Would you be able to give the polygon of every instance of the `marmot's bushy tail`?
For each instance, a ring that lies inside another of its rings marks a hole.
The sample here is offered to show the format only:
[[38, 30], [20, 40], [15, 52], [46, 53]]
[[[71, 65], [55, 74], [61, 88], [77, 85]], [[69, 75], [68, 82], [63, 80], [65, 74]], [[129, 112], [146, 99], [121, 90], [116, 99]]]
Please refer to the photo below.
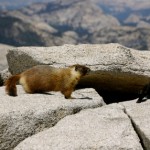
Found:
[[20, 79], [20, 75], [14, 75], [12, 76], [6, 80], [5, 85], [6, 86], [5, 89], [6, 93], [11, 96], [17, 96], [17, 91], [16, 84], [19, 80]]

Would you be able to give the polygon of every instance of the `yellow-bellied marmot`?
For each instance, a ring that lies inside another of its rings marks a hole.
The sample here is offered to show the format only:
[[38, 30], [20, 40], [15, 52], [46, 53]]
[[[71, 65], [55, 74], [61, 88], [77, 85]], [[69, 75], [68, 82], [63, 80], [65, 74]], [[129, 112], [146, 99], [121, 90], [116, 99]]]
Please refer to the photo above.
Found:
[[88, 67], [81, 65], [77, 65], [79, 64], [75, 65], [74, 65], [67, 68], [56, 68], [45, 65], [40, 65], [32, 67], [32, 68], [25, 71], [20, 74], [11, 76], [5, 83], [6, 87], [5, 89], [7, 94], [11, 96], [17, 96], [17, 93], [16, 84], [19, 80], [19, 82], [23, 87], [26, 93], [42, 93], [52, 91], [60, 91], [65, 97], [66, 99], [71, 98], [71, 95], [74, 90], [74, 89], [81, 77], [87, 74], [90, 70]]

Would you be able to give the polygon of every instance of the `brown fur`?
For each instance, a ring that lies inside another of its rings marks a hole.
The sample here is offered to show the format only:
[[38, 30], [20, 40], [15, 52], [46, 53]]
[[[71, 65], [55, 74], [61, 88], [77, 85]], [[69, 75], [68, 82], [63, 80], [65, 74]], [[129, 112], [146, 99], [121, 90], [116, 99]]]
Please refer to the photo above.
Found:
[[6, 93], [11, 96], [17, 96], [16, 82], [17, 83], [18, 82], [23, 86], [24, 90], [28, 93], [42, 93], [52, 91], [60, 91], [65, 97], [66, 98], [71, 98], [71, 95], [76, 85], [82, 76], [86, 75], [90, 70], [89, 68], [81, 65], [74, 65], [67, 68], [56, 68], [44, 65], [40, 65], [38, 66], [32, 67], [32, 68], [25, 71], [20, 74], [11, 76], [6, 82], [5, 84], [6, 86]]

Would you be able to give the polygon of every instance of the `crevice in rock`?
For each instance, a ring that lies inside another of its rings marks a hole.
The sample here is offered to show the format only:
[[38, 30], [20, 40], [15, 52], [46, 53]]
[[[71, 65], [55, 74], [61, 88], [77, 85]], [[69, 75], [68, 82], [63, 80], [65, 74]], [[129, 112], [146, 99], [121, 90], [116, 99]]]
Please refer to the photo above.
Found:
[[143, 139], [140, 133], [139, 132], [139, 131], [136, 126], [135, 122], [133, 120], [127, 112], [125, 107], [122, 105], [124, 108], [124, 112], [128, 117], [130, 120], [134, 130], [136, 133], [140, 141], [138, 142], [140, 142], [143, 149], [144, 150], [150, 150], [145, 147]]
[[110, 71], [94, 71], [89, 74], [81, 79], [78, 84], [77, 83], [76, 89], [89, 88], [93, 88], [97, 91], [100, 96], [102, 96], [106, 104], [108, 104], [125, 101], [132, 100], [138, 98], [139, 94], [139, 92], [145, 85], [149, 83], [150, 79], [149, 77], [143, 75], [137, 74], [130, 72], [125, 72], [121, 71], [114, 69], [116, 70]]
[[[98, 108], [99, 107], [104, 106], [100, 104], [98, 105], [96, 105], [91, 107], [87, 107], [81, 108], [83, 107], [77, 107], [79, 106], [72, 108], [74, 109], [61, 108], [58, 110], [52, 112], [51, 117], [47, 117], [51, 114], [47, 114], [49, 115], [44, 117], [48, 119], [47, 121], [45, 118], [45, 121], [37, 120], [37, 122], [34, 126], [34, 128], [33, 132], [26, 134], [26, 132], [20, 140], [19, 140], [14, 144], [7, 148], [6, 149], [6, 150], [10, 149], [9, 150], [13, 149], [20, 143], [27, 138], [32, 136], [49, 128], [52, 128], [58, 124], [56, 123], [58, 123], [63, 119], [68, 116], [71, 116], [76, 114], [83, 110], [90, 109]], [[24, 136], [25, 134], [25, 138]]]

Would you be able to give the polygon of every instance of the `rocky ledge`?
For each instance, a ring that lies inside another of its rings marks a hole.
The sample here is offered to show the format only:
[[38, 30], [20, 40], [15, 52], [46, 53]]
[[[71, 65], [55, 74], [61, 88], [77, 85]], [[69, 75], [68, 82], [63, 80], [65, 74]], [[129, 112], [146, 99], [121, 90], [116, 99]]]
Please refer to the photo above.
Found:
[[88, 45], [69, 45], [49, 47], [27, 47], [15, 48], [8, 51], [7, 58], [9, 67], [9, 71], [13, 74], [19, 73], [35, 65], [41, 64], [45, 64], [57, 67], [63, 67], [78, 63], [79, 64], [83, 64], [89, 66], [93, 71], [91, 74], [83, 78], [80, 82], [77, 87], [78, 89], [83, 88], [94, 88], [104, 99], [106, 103], [119, 102], [121, 101], [134, 99], [138, 97], [139, 92], [145, 84], [149, 83], [150, 79], [150, 51], [139, 51], [125, 47], [121, 45], [117, 44]]
[[[14, 48], [10, 50], [7, 55], [8, 64], [9, 68], [1, 73], [1, 83], [11, 75], [9, 74], [17, 74], [35, 65], [42, 64], [58, 67], [63, 67], [78, 63], [89, 66], [92, 70], [90, 74], [81, 79], [76, 88], [77, 90], [72, 95], [77, 98], [73, 100], [66, 100], [61, 93], [52, 92], [45, 94], [25, 94], [21, 86], [17, 85], [18, 93], [18, 97], [11, 97], [5, 94], [4, 86], [0, 87], [0, 92], [1, 96], [0, 101], [0, 149], [5, 150], [9, 150], [13, 149], [18, 150], [52, 150], [59, 149], [64, 150], [77, 149], [81, 150], [85, 149], [118, 150], [150, 150], [150, 132], [149, 128], [150, 124], [149, 114], [150, 103], [149, 99], [141, 103], [136, 103], [139, 92], [145, 84], [149, 83], [150, 77], [150, 58], [149, 51], [139, 51], [127, 48], [118, 44], [109, 44], [105, 45], [68, 45], [44, 48], [42, 47], [26, 47]], [[108, 103], [118, 102], [118, 104], [110, 104]]]

